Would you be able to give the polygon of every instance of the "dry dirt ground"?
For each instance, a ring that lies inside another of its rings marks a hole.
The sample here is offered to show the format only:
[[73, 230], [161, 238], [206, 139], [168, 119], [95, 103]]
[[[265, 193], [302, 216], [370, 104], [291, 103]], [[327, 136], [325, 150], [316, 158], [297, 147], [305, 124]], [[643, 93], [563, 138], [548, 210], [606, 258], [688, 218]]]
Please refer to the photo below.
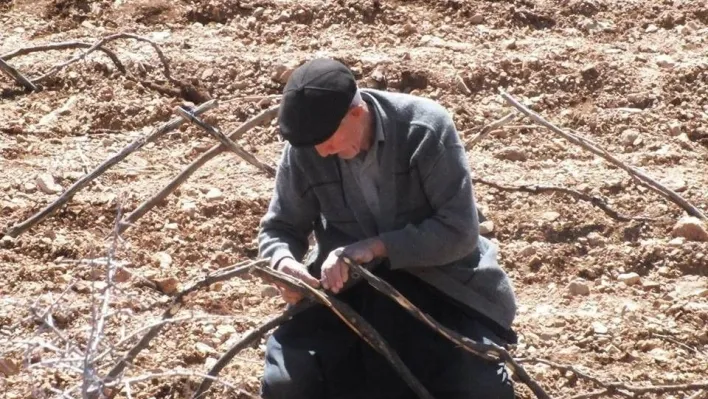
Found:
[[[0, 0], [0, 55], [27, 46], [76, 40], [90, 43], [109, 34], [125, 30], [154, 40], [168, 57], [173, 76], [222, 102], [206, 119], [228, 132], [278, 100], [242, 97], [279, 95], [288, 69], [319, 54], [348, 62], [364, 86], [415, 93], [438, 100], [452, 112], [462, 137], [468, 141], [479, 128], [511, 111], [497, 91], [501, 87], [562, 127], [572, 129], [664, 183], [708, 214], [708, 6], [704, 0], [630, 1], [590, 0], [407, 1], [177, 0]], [[708, 242], [677, 238], [671, 233], [684, 210], [640, 185], [625, 172], [524, 119], [489, 135], [468, 152], [474, 176], [504, 185], [539, 184], [565, 187], [602, 197], [622, 215], [654, 218], [649, 222], [613, 220], [596, 207], [563, 193], [535, 194], [502, 191], [477, 183], [476, 195], [494, 229], [487, 235], [500, 243], [502, 263], [513, 279], [520, 306], [515, 326], [522, 340], [512, 351], [516, 358], [540, 358], [574, 366], [602, 380], [640, 386], [708, 381]], [[0, 390], [5, 398], [51, 397], [78, 384], [81, 362], [56, 362], [66, 348], [56, 334], [33, 318], [29, 307], [48, 313], [57, 331], [83, 349], [90, 332], [92, 290], [102, 290], [102, 270], [75, 261], [106, 256], [117, 211], [130, 212], [215, 142], [198, 128], [187, 124], [110, 169], [57, 213], [0, 249]], [[39, 93], [25, 94], [6, 75], [0, 75], [0, 232], [27, 218], [59, 195], [37, 185], [37, 177], [48, 174], [64, 189], [124, 146], [172, 118], [173, 108], [191, 98], [165, 80], [158, 58], [148, 44], [121, 39], [109, 44], [133, 78], [121, 74], [107, 57], [97, 52], [55, 74]], [[233, 154], [222, 154], [195, 173], [182, 187], [123, 234], [115, 258], [133, 274], [116, 285], [101, 351], [158, 319], [170, 297], [144, 281], [189, 283], [220, 267], [257, 257], [256, 229], [269, 201], [273, 181]], [[179, 322], [169, 326], [129, 367], [126, 378], [177, 370], [205, 373], [217, 357], [246, 332], [285, 308], [273, 288], [254, 278], [232, 280], [190, 297]], [[216, 383], [210, 397], [248, 397], [258, 392], [264, 342], [244, 351], [220, 375], [241, 392]], [[599, 387], [568, 372], [532, 362], [525, 367], [555, 399], [597, 391]], [[196, 377], [164, 376], [137, 381], [130, 386], [133, 398], [188, 398], [201, 379]], [[238, 141], [256, 156], [275, 166], [281, 147], [274, 122], [254, 129]], [[75, 54], [76, 50], [35, 53], [9, 61], [29, 77], [36, 77]], [[100, 375], [137, 341], [133, 337], [115, 348], [101, 363]], [[650, 398], [708, 398], [708, 390], [644, 395]], [[635, 272], [641, 281], [622, 281], [620, 275]], [[532, 398], [530, 391], [517, 382], [519, 397]]]

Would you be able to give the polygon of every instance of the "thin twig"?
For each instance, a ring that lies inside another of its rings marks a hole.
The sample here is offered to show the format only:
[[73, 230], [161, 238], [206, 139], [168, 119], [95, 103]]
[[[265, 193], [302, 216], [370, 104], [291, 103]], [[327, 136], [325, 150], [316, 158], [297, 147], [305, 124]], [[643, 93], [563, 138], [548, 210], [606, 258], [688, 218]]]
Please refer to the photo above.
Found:
[[[36, 52], [56, 50], [83, 48], [91, 48], [93, 44], [78, 42], [63, 42], [22, 48], [0, 56], [0, 58], [7, 61], [15, 57], [24, 55]], [[103, 52], [112, 60], [116, 67], [123, 75], [127, 72], [125, 68], [117, 56], [111, 51], [101, 46], [96, 49]]]
[[174, 112], [197, 125], [209, 134], [216, 138], [230, 150], [249, 163], [266, 173], [270, 177], [274, 177], [276, 173], [275, 169], [273, 167], [262, 162], [258, 158], [246, 151], [240, 146], [226, 136], [218, 129], [205, 122], [196, 116], [189, 110], [183, 107], [177, 107]]
[[505, 364], [523, 382], [530, 388], [537, 398], [544, 399], [551, 399], [538, 383], [532, 379], [520, 364], [515, 361], [507, 351], [498, 345], [481, 343], [464, 336], [457, 332], [442, 325], [419, 309], [390, 284], [374, 275], [367, 269], [358, 265], [345, 256], [340, 254], [341, 258], [347, 263], [353, 272], [361, 276], [374, 288], [394, 301], [416, 318], [441, 335], [476, 356], [488, 361]]
[[[11, 227], [6, 233], [9, 236], [15, 238], [56, 211], [60, 207], [66, 203], [80, 190], [106, 171], [149, 142], [153, 142], [166, 133], [177, 128], [185, 122], [185, 119], [178, 117], [161, 126], [146, 136], [143, 136], [134, 141], [118, 153], [105, 161], [90, 173], [78, 180], [70, 187], [58, 198], [43, 209], [26, 220]], [[216, 101], [211, 101], [201, 105], [193, 111], [196, 114], [200, 114], [217, 107]], [[119, 233], [123, 232], [122, 228]]]
[[708, 219], [701, 211], [678, 194], [662, 185], [639, 169], [628, 165], [619, 160], [607, 151], [596, 144], [578, 135], [564, 131], [547, 121], [539, 115], [525, 106], [505, 92], [500, 88], [501, 95], [509, 103], [531, 119], [563, 137], [569, 141], [587, 150], [624, 170], [648, 187], [678, 205], [691, 215], [703, 220], [708, 220]]
[[103, 38], [94, 43], [88, 50], [60, 64], [54, 66], [46, 73], [33, 80], [33, 82], [40, 82], [54, 75], [67, 66], [83, 59], [92, 52], [98, 49], [107, 43], [113, 40], [127, 38], [149, 43], [155, 50], [163, 66], [163, 72], [168, 81], [174, 84], [179, 84], [171, 75], [168, 61], [167, 59], [158, 45], [149, 39], [136, 35], [128, 33], [117, 33]]
[[593, 196], [571, 189], [562, 187], [533, 185], [511, 186], [506, 186], [486, 180], [482, 178], [473, 178], [473, 183], [480, 183], [504, 191], [518, 191], [532, 193], [534, 194], [552, 192], [559, 192], [569, 194], [577, 199], [586, 201], [599, 208], [609, 216], [614, 219], [620, 221], [629, 221], [633, 220], [644, 221], [649, 221], [653, 220], [652, 218], [638, 217], [631, 217], [622, 215], [609, 207], [605, 200], [597, 196]]
[[484, 126], [476, 136], [465, 143], [465, 149], [469, 151], [480, 141], [493, 131], [511, 122], [516, 118], [516, 113], [512, 112], [497, 120], [492, 122], [488, 125]]
[[15, 80], [19, 84], [29, 91], [37, 91], [37, 86], [29, 80], [23, 75], [15, 68], [6, 63], [1, 57], [0, 60], [0, 71], [4, 72]]
[[354, 332], [358, 335], [374, 349], [384, 356], [418, 397], [432, 399], [431, 395], [415, 376], [381, 335], [364, 319], [348, 305], [340, 300], [308, 285], [300, 280], [292, 277], [268, 267], [254, 267], [252, 273], [270, 282], [285, 286], [303, 295], [328, 307]]
[[[221, 282], [241, 275], [246, 273], [253, 267], [260, 264], [265, 264], [269, 260], [257, 260], [246, 265], [235, 268], [231, 266], [223, 270], [219, 270], [214, 273], [207, 276], [176, 295], [169, 306], [163, 313], [162, 320], [174, 317], [179, 311], [185, 303], [185, 299], [190, 293], [209, 286], [217, 282]], [[157, 324], [151, 328], [143, 337], [109, 372], [105, 380], [108, 382], [114, 381], [122, 372], [149, 343], [161, 330], [165, 324]]]
[[652, 335], [666, 340], [675, 344], [689, 351], [690, 352], [701, 355], [702, 357], [706, 357], [706, 354], [700, 350], [696, 348], [690, 346], [670, 336], [656, 333], [652, 333]]
[[[121, 225], [121, 231], [128, 229], [131, 225], [164, 199], [181, 185], [185, 181], [198, 169], [210, 160], [225, 151], [227, 148], [224, 144], [220, 144], [213, 147], [189, 165], [157, 194], [145, 201], [132, 212], [126, 216]], [[240, 126], [233, 132], [227, 136], [232, 140], [238, 140], [243, 134], [256, 126], [269, 121], [276, 116], [279, 106], [275, 106], [260, 113]]]
[[[264, 323], [244, 336], [227, 350], [218, 360], [210, 370], [207, 376], [216, 377], [225, 366], [242, 350], [258, 340], [266, 333], [272, 329], [289, 320], [295, 315], [312, 306], [313, 302], [304, 300], [289, 308], [281, 314], [268, 320]], [[210, 388], [213, 382], [213, 378], [205, 378], [191, 398], [196, 399], [202, 397]]]

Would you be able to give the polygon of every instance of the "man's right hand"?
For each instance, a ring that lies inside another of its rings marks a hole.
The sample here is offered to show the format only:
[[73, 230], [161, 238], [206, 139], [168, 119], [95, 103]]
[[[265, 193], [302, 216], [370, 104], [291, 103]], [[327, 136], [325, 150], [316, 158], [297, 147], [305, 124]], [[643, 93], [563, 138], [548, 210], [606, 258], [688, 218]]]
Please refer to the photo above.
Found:
[[[313, 287], [318, 288], [320, 285], [320, 281], [312, 276], [304, 265], [291, 258], [284, 258], [279, 262], [277, 270], [300, 280]], [[303, 295], [286, 287], [277, 284], [280, 290], [283, 298], [288, 304], [293, 305], [302, 300]]]

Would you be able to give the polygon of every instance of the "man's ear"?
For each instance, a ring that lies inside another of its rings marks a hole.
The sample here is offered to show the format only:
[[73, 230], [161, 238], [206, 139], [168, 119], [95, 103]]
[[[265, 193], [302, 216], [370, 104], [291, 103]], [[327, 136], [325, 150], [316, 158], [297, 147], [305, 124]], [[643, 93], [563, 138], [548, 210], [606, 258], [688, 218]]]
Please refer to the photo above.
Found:
[[359, 106], [356, 106], [350, 110], [351, 116], [355, 118], [360, 118], [363, 113], [363, 107]]

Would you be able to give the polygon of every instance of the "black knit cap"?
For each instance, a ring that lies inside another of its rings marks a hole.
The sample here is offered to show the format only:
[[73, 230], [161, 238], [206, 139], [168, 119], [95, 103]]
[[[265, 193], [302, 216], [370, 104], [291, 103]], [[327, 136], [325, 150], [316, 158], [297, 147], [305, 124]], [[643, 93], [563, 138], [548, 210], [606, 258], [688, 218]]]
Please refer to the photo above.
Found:
[[348, 110], [357, 90], [355, 78], [349, 68], [336, 60], [324, 58], [318, 58], [307, 62], [293, 71], [285, 86], [279, 110], [278, 120], [281, 136], [294, 147], [314, 146], [323, 142], [333, 135]]

